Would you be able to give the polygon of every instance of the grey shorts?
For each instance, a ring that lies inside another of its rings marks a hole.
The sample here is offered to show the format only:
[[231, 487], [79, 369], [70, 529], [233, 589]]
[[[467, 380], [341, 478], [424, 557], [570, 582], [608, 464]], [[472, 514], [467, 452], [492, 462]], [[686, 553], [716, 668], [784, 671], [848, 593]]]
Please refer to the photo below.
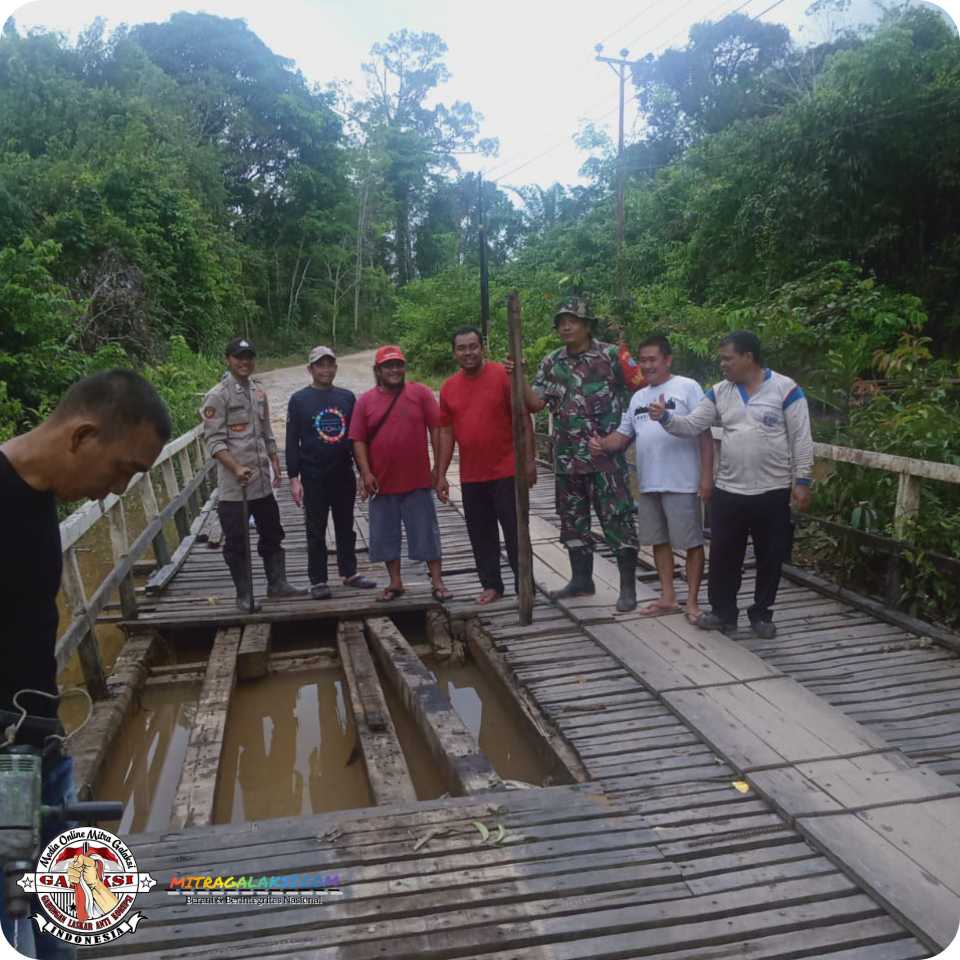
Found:
[[641, 493], [637, 500], [638, 532], [640, 545], [654, 545], [668, 543], [675, 549], [689, 549], [704, 545], [700, 501], [696, 493], [663, 493]]
[[381, 494], [372, 498], [369, 505], [369, 558], [371, 562], [387, 562], [401, 559], [401, 524], [406, 533], [409, 559], [420, 561], [438, 560], [441, 556], [441, 542], [432, 489], [424, 488], [401, 494]]

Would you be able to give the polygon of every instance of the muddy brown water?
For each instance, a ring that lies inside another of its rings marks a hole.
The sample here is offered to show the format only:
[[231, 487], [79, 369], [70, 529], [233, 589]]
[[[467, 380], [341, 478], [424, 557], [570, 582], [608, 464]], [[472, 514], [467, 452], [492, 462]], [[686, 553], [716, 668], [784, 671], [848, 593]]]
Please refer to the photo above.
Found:
[[[275, 673], [260, 682], [239, 684], [233, 693], [216, 792], [215, 822], [222, 823], [300, 815], [367, 806], [373, 803], [362, 762], [349, 762], [356, 740], [342, 670], [333, 667], [306, 672]], [[116, 827], [123, 833], [163, 830], [168, 826], [200, 687], [149, 687], [143, 694], [141, 708], [125, 723], [98, 785], [97, 797], [123, 801], [126, 812]], [[540, 784], [547, 773], [535, 750], [512, 724], [508, 693], [495, 687], [475, 665], [427, 664], [498, 773], [505, 778]], [[419, 799], [432, 799], [448, 789], [415, 723], [387, 684], [383, 685]], [[78, 558], [89, 597], [113, 565], [108, 524], [101, 520], [79, 544]], [[276, 434], [282, 437], [287, 397], [309, 381], [302, 366], [271, 371], [260, 377], [268, 394]], [[373, 350], [340, 358], [337, 384], [359, 393], [372, 385]], [[274, 650], [293, 651], [335, 641], [329, 623], [325, 629], [315, 625], [302, 632], [279, 626], [274, 634]], [[179, 636], [170, 660], [182, 663], [206, 659], [210, 637], [199, 635]], [[105, 669], [110, 670], [125, 640], [120, 629], [102, 623], [96, 631]], [[124, 500], [131, 543], [143, 528], [145, 520], [137, 497]], [[69, 730], [87, 713], [82, 700], [67, 698], [60, 711]], [[62, 688], [82, 684], [82, 674], [75, 656], [60, 678]], [[399, 625], [412, 644], [424, 642], [422, 621], [405, 621]], [[157, 476], [154, 482], [161, 508], [168, 500]], [[61, 632], [71, 618], [61, 596]], [[172, 549], [177, 542], [172, 523], [166, 531]]]
[[[232, 696], [216, 790], [214, 822], [237, 823], [371, 806], [373, 802], [363, 763], [352, 757], [357, 739], [342, 670], [333, 666], [321, 669], [273, 674], [260, 681], [239, 683]], [[116, 826], [121, 833], [164, 830], [168, 827], [199, 691], [198, 686], [147, 687], [139, 710], [126, 722], [96, 791], [98, 798], [124, 802], [124, 817]], [[514, 726], [508, 697], [473, 664], [439, 664], [428, 659], [426, 664], [500, 777], [540, 785], [547, 771], [537, 753]], [[438, 798], [449, 789], [414, 721], [388, 684], [382, 684], [419, 800]], [[293, 651], [305, 645], [305, 636], [298, 631], [280, 639], [279, 649]], [[179, 651], [178, 661], [197, 658], [192, 644], [189, 652]]]

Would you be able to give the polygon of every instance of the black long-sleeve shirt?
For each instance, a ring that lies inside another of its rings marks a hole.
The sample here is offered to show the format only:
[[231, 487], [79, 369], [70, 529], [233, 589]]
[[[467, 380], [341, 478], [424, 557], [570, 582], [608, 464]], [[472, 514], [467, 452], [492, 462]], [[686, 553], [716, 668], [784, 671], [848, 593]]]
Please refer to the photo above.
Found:
[[320, 479], [329, 474], [352, 468], [353, 458], [352, 442], [348, 438], [350, 421], [356, 401], [355, 395], [351, 391], [340, 388], [319, 389], [313, 386], [308, 386], [293, 394], [289, 399], [286, 432], [286, 464], [288, 476], [292, 478], [302, 475], [305, 479]]
[[[61, 542], [54, 493], [34, 490], [19, 475], [4, 455], [0, 452], [0, 527], [3, 531], [3, 546], [0, 550], [0, 604], [4, 620], [0, 630], [0, 653], [4, 660], [0, 672], [0, 708], [13, 711], [12, 697], [22, 688], [33, 688], [54, 694], [58, 693], [55, 648], [58, 620], [57, 596], [62, 572]], [[57, 701], [26, 694], [18, 701], [34, 716], [56, 717]]]

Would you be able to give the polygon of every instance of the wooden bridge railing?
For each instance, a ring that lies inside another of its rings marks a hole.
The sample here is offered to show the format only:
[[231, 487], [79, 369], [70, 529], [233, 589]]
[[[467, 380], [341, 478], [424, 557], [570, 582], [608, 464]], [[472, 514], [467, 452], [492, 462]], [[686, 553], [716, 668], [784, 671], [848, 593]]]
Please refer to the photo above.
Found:
[[[161, 510], [151, 472], [136, 474], [122, 495], [111, 494], [102, 501], [89, 501], [59, 524], [64, 563], [63, 588], [73, 618], [55, 645], [58, 671], [63, 670], [74, 653], [78, 655], [87, 689], [94, 700], [107, 696], [106, 682], [95, 632], [97, 619], [113, 592], [118, 591], [124, 619], [136, 619], [138, 612], [133, 566], [152, 548], [158, 571], [175, 566], [184, 540], [191, 535], [191, 526], [201, 523], [202, 504], [209, 494], [210, 473], [216, 463], [208, 458], [202, 438], [201, 425], [165, 445], [153, 468], [159, 472], [168, 502]], [[80, 540], [105, 517], [109, 528], [113, 567], [89, 598], [85, 590], [77, 551]], [[127, 522], [127, 505], [133, 497], [140, 497], [146, 526], [131, 544]], [[172, 519], [181, 544], [172, 552], [163, 526]]]
[[[822, 460], [854, 464], [897, 474], [899, 478], [894, 518], [894, 530], [896, 538], [902, 540], [906, 535], [911, 522], [919, 512], [921, 499], [921, 480], [926, 479], [960, 484], [960, 466], [956, 465], [816, 442], [814, 446], [815, 457]], [[552, 416], [548, 413], [546, 434], [538, 433], [536, 438], [552, 452], [554, 425]], [[722, 428], [715, 426], [712, 430], [715, 442], [722, 438]]]

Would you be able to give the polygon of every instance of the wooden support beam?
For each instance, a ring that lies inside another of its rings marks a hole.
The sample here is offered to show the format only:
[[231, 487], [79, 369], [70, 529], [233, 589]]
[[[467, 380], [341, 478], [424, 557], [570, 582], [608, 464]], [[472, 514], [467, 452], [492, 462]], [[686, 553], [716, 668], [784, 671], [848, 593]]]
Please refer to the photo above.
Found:
[[240, 643], [237, 666], [237, 674], [239, 680], [259, 679], [268, 675], [270, 664], [271, 634], [271, 623], [254, 623], [244, 627]]
[[157, 632], [150, 630], [142, 634], [130, 637], [124, 645], [114, 665], [112, 673], [107, 683], [107, 696], [95, 703], [92, 716], [82, 730], [68, 740], [67, 751], [74, 759], [74, 778], [79, 799], [87, 799], [92, 796], [105, 758], [110, 752], [123, 723], [130, 714], [145, 683], [151, 664], [160, 652], [160, 641]]
[[219, 629], [213, 644], [175, 798], [170, 825], [171, 830], [178, 831], [191, 827], [211, 825], [213, 820], [215, 789], [231, 695], [236, 681], [237, 661], [241, 632], [238, 627]]
[[433, 655], [440, 660], [446, 660], [453, 654], [454, 648], [453, 638], [450, 629], [449, 616], [444, 609], [433, 608], [426, 611], [425, 619], [426, 635]]
[[453, 794], [464, 795], [502, 788], [502, 782], [485, 756], [481, 753], [477, 742], [453, 708], [447, 696], [442, 692], [403, 636], [391, 621], [385, 618], [371, 618], [364, 621], [374, 651], [386, 675], [416, 723], [446, 779]]
[[586, 782], [592, 778], [573, 748], [540, 712], [533, 697], [518, 681], [497, 651], [491, 638], [477, 617], [466, 622], [466, 639], [474, 662], [498, 686], [504, 689], [511, 703], [515, 705], [514, 718], [521, 728], [525, 739], [532, 744], [548, 768], [548, 775], [553, 784], [579, 782]]
[[362, 753], [372, 794], [377, 805], [412, 802], [417, 799], [415, 788], [368, 649], [361, 621], [339, 621], [337, 635], [340, 658], [347, 685], [358, 743]]

